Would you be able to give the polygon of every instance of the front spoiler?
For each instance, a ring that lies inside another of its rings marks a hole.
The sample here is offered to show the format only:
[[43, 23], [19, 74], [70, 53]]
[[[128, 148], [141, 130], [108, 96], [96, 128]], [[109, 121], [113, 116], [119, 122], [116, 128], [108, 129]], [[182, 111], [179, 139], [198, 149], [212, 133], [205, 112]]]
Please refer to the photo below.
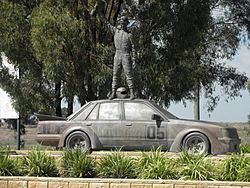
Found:
[[239, 148], [241, 141], [240, 139], [236, 139], [235, 137], [235, 139], [224, 137], [222, 138], [218, 138], [219, 144], [213, 148], [212, 149], [212, 154], [219, 154], [232, 153], [239, 152], [240, 150], [240, 146]]

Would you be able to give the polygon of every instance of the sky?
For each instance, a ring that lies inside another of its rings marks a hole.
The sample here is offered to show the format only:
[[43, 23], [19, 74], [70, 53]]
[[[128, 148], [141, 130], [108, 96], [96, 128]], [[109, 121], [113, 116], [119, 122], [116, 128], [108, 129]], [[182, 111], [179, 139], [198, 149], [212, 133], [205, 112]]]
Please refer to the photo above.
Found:
[[[208, 113], [205, 106], [206, 101], [203, 96], [201, 99], [200, 111], [201, 109], [200, 118], [202, 120], [221, 122], [248, 122], [248, 116], [250, 113], [250, 93], [246, 90], [241, 90], [242, 97], [237, 97], [234, 101], [225, 102], [225, 96], [221, 96], [221, 99], [218, 105], [213, 112]], [[242, 46], [235, 57], [231, 60], [226, 61], [227, 65], [235, 67], [239, 71], [246, 74], [246, 75], [250, 80], [250, 50], [246, 46]], [[193, 103], [187, 102], [186, 108], [182, 103], [171, 104], [167, 111], [169, 111], [177, 116], [177, 117], [187, 119], [193, 119], [194, 117], [193, 111], [194, 107]]]
[[[11, 99], [10, 98], [6, 92], [0, 88], [0, 119], [17, 119], [19, 116], [17, 112], [14, 109], [11, 103]], [[8, 67], [10, 74], [12, 74], [16, 76], [18, 76], [18, 74], [14, 68], [10, 63], [9, 65], [7, 58], [4, 56], [5, 55], [0, 53], [0, 54], [2, 57], [2, 62], [4, 66]]]

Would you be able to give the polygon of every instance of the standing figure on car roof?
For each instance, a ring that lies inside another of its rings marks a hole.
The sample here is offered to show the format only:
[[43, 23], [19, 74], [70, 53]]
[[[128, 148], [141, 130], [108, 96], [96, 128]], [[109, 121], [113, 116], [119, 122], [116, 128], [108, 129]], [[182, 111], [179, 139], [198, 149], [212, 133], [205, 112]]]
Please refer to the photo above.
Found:
[[121, 68], [123, 67], [126, 78], [127, 84], [129, 88], [130, 98], [131, 100], [135, 99], [134, 88], [132, 70], [132, 65], [134, 68], [135, 64], [135, 53], [134, 46], [132, 40], [132, 34], [128, 31], [127, 26], [129, 22], [127, 17], [126, 16], [122, 16], [120, 17], [118, 26], [114, 26], [109, 23], [104, 14], [104, 9], [106, 4], [105, 1], [101, 0], [97, 0], [97, 2], [94, 8], [91, 13], [93, 16], [97, 14], [99, 15], [101, 21], [104, 23], [114, 36], [114, 43], [116, 50], [114, 58], [113, 74], [112, 87], [112, 91], [111, 95], [108, 99], [112, 99], [116, 98], [116, 93], [119, 81], [121, 74]]

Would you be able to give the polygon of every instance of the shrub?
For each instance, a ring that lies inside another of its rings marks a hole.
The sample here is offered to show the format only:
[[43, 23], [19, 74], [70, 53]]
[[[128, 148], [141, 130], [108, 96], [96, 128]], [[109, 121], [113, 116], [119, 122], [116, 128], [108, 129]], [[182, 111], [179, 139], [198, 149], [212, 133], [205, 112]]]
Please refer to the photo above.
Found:
[[8, 154], [8, 151], [6, 154], [6, 151], [2, 148], [0, 148], [0, 176], [10, 176], [21, 175], [21, 173], [19, 169], [20, 166], [17, 159], [11, 159]]
[[103, 177], [112, 178], [134, 178], [135, 176], [134, 160], [130, 157], [126, 156], [119, 151], [121, 150], [113, 152], [112, 153], [103, 157], [100, 161], [98, 167], [98, 172], [99, 176]]
[[95, 164], [93, 160], [87, 155], [86, 151], [82, 151], [81, 149], [72, 149], [70, 150], [65, 150], [64, 155], [62, 159], [62, 172], [64, 176], [75, 177], [81, 178], [86, 177], [93, 177], [95, 174]]
[[250, 181], [250, 157], [246, 157], [243, 153], [239, 154], [232, 154], [228, 157], [226, 159], [222, 165], [220, 169], [221, 169], [221, 180], [232, 181]]
[[214, 171], [212, 163], [205, 155], [199, 154], [193, 154], [185, 150], [183, 151], [182, 151], [178, 160], [179, 172], [179, 177], [180, 175], [181, 179], [192, 180], [214, 180]]
[[240, 144], [240, 153], [250, 153], [250, 145], [246, 144]]
[[142, 157], [139, 160], [137, 166], [137, 170], [138, 176], [139, 178], [148, 179], [173, 179], [177, 178], [176, 174], [175, 165], [176, 164], [174, 159], [167, 158], [161, 150], [162, 149], [158, 148], [155, 151], [154, 149], [149, 153], [142, 153]]
[[24, 174], [30, 176], [38, 176], [53, 177], [57, 176], [57, 170], [55, 162], [55, 159], [52, 157], [47, 155], [44, 151], [37, 150], [33, 150], [29, 152], [28, 155], [23, 157], [21, 161], [22, 166]]

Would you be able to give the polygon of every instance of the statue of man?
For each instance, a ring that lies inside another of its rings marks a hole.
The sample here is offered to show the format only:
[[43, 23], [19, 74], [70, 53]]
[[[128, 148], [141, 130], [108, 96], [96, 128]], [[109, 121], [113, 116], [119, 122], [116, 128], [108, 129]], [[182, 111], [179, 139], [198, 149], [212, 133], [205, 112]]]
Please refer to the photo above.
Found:
[[134, 90], [133, 78], [132, 73], [132, 63], [134, 67], [135, 61], [135, 53], [134, 46], [132, 40], [132, 34], [128, 31], [127, 26], [129, 22], [127, 17], [123, 16], [119, 19], [119, 23], [117, 27], [111, 25], [105, 17], [103, 12], [100, 11], [104, 10], [104, 7], [105, 3], [101, 0], [97, 0], [97, 5], [96, 3], [94, 10], [90, 14], [94, 15], [98, 14], [101, 20], [107, 27], [114, 36], [114, 43], [116, 51], [115, 54], [114, 59], [113, 74], [112, 87], [112, 91], [111, 95], [108, 99], [112, 99], [116, 98], [116, 92], [120, 78], [121, 74], [121, 68], [123, 68], [126, 76], [126, 79], [128, 87], [129, 87], [130, 99], [135, 99]]

